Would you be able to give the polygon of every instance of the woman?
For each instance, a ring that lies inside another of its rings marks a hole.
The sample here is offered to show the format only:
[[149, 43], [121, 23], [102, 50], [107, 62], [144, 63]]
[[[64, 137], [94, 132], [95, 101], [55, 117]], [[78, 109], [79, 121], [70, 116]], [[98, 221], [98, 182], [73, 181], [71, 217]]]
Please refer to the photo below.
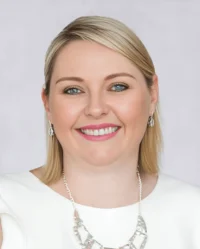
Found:
[[49, 130], [47, 163], [43, 166], [27, 172], [8, 174], [2, 175], [0, 179], [0, 209], [2, 228], [2, 249], [24, 248], [29, 249], [102, 248], [179, 249], [199, 249], [200, 221], [200, 189], [161, 173], [159, 166], [159, 155], [162, 145], [162, 140], [158, 116], [159, 98], [158, 82], [153, 63], [145, 47], [136, 35], [122, 23], [110, 18], [94, 16], [86, 16], [77, 19], [64, 28], [52, 42], [47, 52], [45, 64], [45, 82], [42, 94]]

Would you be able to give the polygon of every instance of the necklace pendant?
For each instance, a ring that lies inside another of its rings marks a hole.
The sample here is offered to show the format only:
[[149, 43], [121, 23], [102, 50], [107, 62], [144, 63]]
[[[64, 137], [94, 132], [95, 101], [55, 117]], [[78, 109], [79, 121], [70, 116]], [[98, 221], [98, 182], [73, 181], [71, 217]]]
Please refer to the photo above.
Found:
[[[138, 215], [138, 220], [135, 233], [133, 235], [130, 239], [129, 241], [130, 249], [144, 249], [147, 241], [148, 236], [147, 235], [147, 229], [146, 224], [142, 216], [140, 215]], [[124, 249], [127, 249], [125, 248], [121, 247]]]
[[147, 230], [145, 222], [142, 216], [138, 214], [138, 219], [137, 223], [136, 230], [133, 235], [129, 240], [128, 243], [120, 247], [116, 248], [105, 247], [100, 243], [94, 239], [94, 238], [87, 229], [83, 223], [83, 221], [81, 220], [77, 210], [75, 210], [74, 213], [74, 223], [75, 221], [74, 229], [74, 233], [77, 240], [82, 249], [144, 249], [147, 241]]
[[77, 240], [82, 249], [144, 249], [145, 246], [147, 241], [147, 231], [146, 224], [143, 218], [140, 214], [140, 206], [142, 198], [142, 183], [139, 171], [138, 169], [137, 172], [139, 183], [139, 212], [136, 230], [133, 235], [129, 240], [128, 243], [120, 247], [116, 248], [105, 247], [100, 243], [96, 240], [94, 238], [87, 229], [83, 223], [83, 221], [81, 220], [77, 210], [76, 209], [74, 200], [72, 196], [65, 177], [64, 170], [63, 171], [63, 181], [69, 195], [69, 196], [74, 208], [74, 222], [75, 224], [73, 228], [74, 228], [74, 233]]

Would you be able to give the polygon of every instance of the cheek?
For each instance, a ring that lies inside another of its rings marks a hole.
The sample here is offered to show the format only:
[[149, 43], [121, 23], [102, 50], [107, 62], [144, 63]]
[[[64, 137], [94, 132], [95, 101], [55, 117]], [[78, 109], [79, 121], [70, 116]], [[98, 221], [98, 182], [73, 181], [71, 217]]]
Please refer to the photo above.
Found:
[[65, 129], [65, 132], [67, 127], [69, 128], [73, 126], [75, 124], [81, 110], [82, 110], [81, 105], [75, 104], [71, 102], [73, 101], [68, 101], [65, 99], [59, 98], [59, 100], [57, 99], [53, 100], [52, 103], [52, 110], [51, 108], [53, 122], [54, 124], [54, 128], [59, 127], [59, 129]]
[[149, 105], [149, 100], [148, 96], [143, 93], [139, 94], [138, 92], [137, 94], [127, 97], [123, 104], [119, 105], [118, 110], [119, 116], [121, 117], [121, 121], [124, 122], [124, 125], [127, 126], [127, 130], [129, 127], [133, 132], [133, 130], [140, 131], [146, 129], [147, 119], [148, 119]]

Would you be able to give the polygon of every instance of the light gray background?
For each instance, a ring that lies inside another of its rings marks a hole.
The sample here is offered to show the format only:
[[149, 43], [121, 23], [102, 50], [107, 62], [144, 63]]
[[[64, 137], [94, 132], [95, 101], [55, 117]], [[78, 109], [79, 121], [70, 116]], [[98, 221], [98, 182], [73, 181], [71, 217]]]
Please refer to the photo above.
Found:
[[196, 185], [200, 185], [200, 133], [199, 129], [200, 123], [200, 84], [199, 80], [200, 64], [200, 1], [185, 0], [157, 1], [109, 0], [56, 0], [36, 0], [32, 1], [22, 0], [0, 0], [0, 173], [27, 170], [38, 167], [44, 162], [45, 156], [44, 111], [40, 96], [41, 89], [44, 79], [43, 75], [44, 57], [47, 47], [56, 34], [73, 19], [81, 15], [103, 15], [116, 18], [124, 22], [136, 32], [145, 44], [153, 59], [159, 79], [162, 119], [162, 124], [165, 146], [161, 164], [162, 170], [168, 174]]

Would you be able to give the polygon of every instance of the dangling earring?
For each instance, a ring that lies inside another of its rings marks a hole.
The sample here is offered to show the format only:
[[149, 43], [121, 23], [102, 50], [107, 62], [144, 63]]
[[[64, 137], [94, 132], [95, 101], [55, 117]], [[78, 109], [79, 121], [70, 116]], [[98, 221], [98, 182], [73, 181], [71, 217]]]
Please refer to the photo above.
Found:
[[153, 127], [154, 125], [154, 120], [153, 115], [149, 117], [148, 124], [149, 127]]
[[49, 122], [49, 130], [48, 132], [49, 136], [52, 136], [50, 137], [54, 136], [54, 132], [53, 127], [50, 121]]

